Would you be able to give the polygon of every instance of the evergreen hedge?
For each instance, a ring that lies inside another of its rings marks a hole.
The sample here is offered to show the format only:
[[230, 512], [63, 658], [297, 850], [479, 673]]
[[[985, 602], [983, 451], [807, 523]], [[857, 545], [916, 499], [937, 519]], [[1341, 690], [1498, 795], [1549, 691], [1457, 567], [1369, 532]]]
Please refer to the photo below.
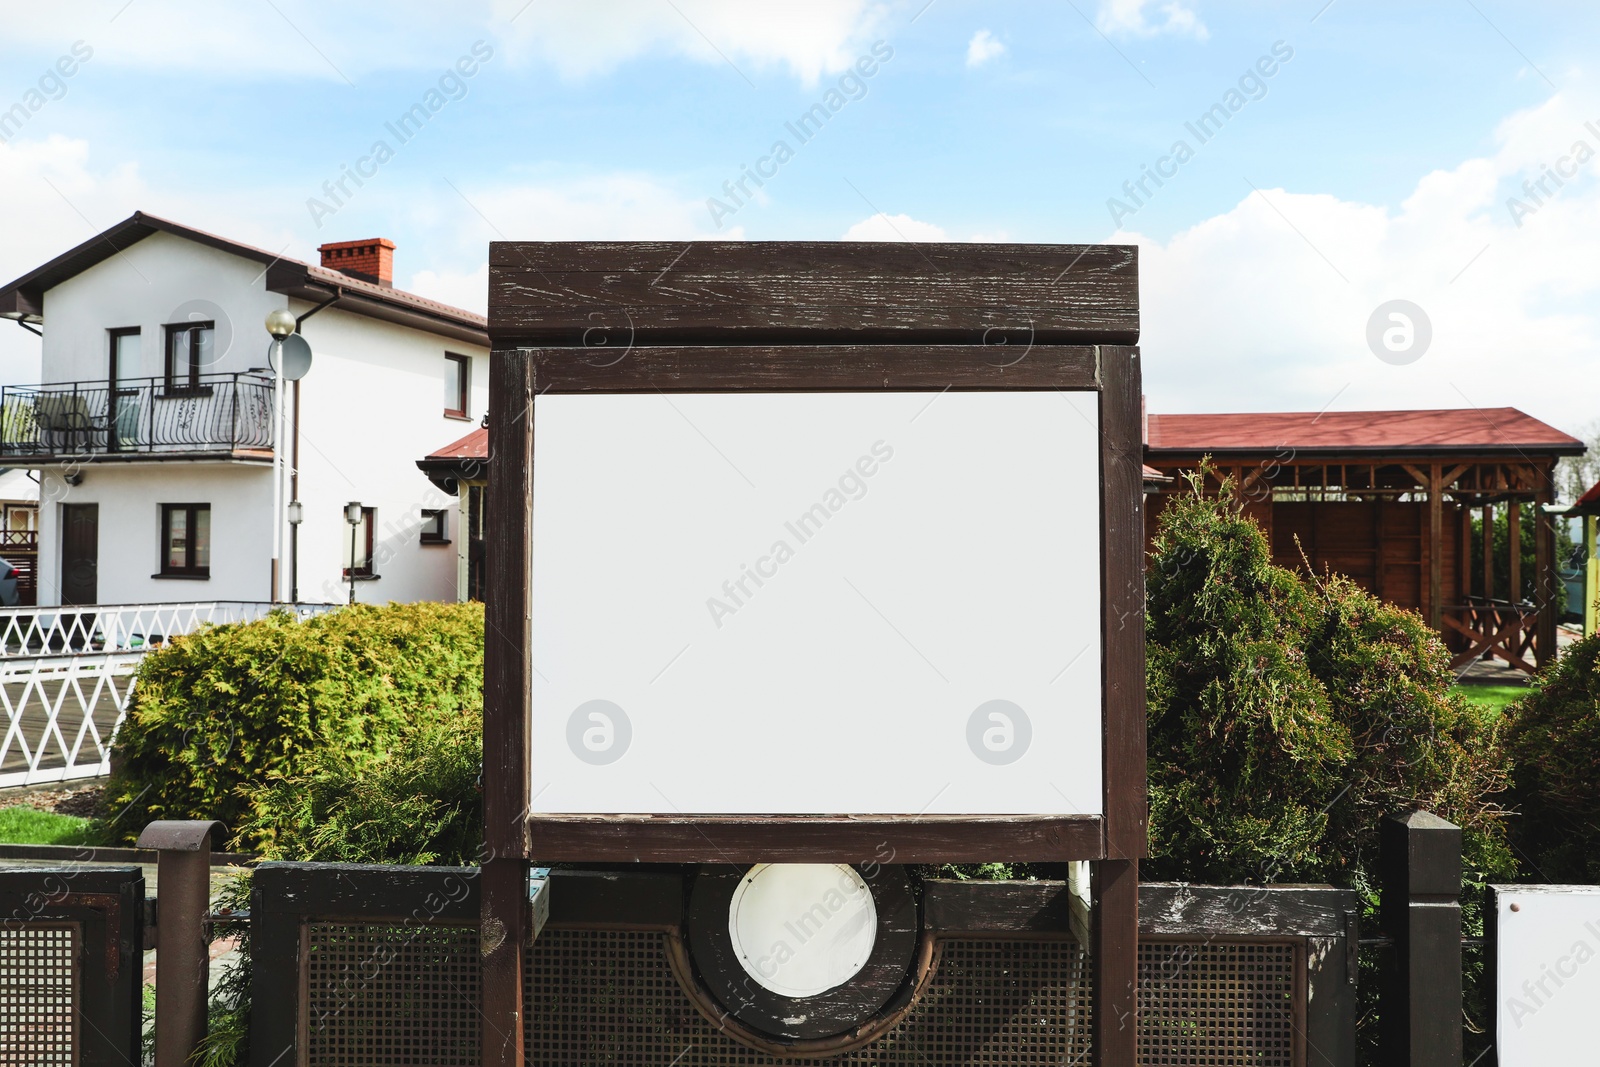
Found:
[[1542, 671], [1536, 688], [1509, 709], [1508, 746], [1515, 763], [1513, 796], [1519, 812], [1513, 824], [1513, 839], [1539, 879], [1555, 883], [1600, 883], [1600, 637], [1598, 633], [1564, 648], [1556, 662]]
[[113, 750], [113, 773], [106, 786], [101, 831], [106, 840], [131, 843], [145, 824], [154, 819], [216, 818], [225, 824], [236, 847], [258, 851], [271, 845], [271, 821], [263, 821], [264, 784], [273, 776], [292, 776], [310, 768], [312, 755], [336, 755], [357, 762], [379, 755], [412, 729], [431, 723], [449, 723], [482, 710], [483, 612], [480, 604], [418, 603], [382, 606], [355, 605], [300, 621], [280, 611], [254, 622], [207, 627], [148, 654], [140, 667], [132, 703]]
[[1143, 876], [1223, 884], [1322, 881], [1368, 889], [1374, 879], [1379, 822], [1389, 812], [1424, 807], [1464, 827], [1467, 880], [1478, 883], [1514, 873], [1501, 810], [1492, 798], [1506, 785], [1497, 717], [1452, 693], [1447, 651], [1418, 615], [1378, 600], [1342, 576], [1309, 577], [1273, 564], [1266, 535], [1241, 509], [1229, 480], [1218, 498], [1202, 495], [1203, 474], [1193, 480], [1194, 492], [1170, 496], [1160, 519], [1147, 572], [1150, 814], [1151, 855]]

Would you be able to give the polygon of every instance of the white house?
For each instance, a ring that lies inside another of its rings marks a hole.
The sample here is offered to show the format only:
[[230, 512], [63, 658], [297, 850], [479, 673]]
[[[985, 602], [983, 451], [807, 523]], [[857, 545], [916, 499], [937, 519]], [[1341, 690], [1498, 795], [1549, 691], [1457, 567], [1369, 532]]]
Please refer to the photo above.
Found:
[[[0, 388], [0, 466], [38, 469], [40, 482], [38, 592], [40, 604], [110, 604], [197, 600], [330, 602], [346, 600], [352, 585], [360, 602], [456, 600], [455, 499], [417, 475], [415, 456], [475, 427], [484, 415], [489, 375], [484, 317], [392, 288], [393, 242], [377, 239], [323, 245], [321, 265], [304, 263], [137, 212], [132, 217], [0, 289], [0, 315], [42, 334], [42, 384]], [[264, 319], [274, 309], [288, 309], [315, 355], [309, 373], [281, 390], [284, 430], [277, 429], [278, 391]], [[361, 504], [359, 525], [345, 522], [348, 502]], [[355, 582], [349, 582], [353, 533]]]

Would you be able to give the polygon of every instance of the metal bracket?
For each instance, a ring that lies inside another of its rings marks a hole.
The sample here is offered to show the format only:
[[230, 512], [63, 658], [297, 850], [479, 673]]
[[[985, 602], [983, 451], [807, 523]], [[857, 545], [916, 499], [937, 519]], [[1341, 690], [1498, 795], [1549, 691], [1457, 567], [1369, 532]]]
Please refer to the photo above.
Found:
[[530, 942], [537, 940], [550, 915], [550, 868], [530, 867], [528, 886], [530, 905]]

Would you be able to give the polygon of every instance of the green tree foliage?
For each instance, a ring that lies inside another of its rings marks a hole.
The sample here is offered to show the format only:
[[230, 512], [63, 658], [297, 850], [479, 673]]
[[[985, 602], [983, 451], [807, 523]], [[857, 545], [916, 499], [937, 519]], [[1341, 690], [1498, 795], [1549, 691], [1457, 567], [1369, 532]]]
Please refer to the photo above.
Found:
[[1513, 824], [1513, 839], [1543, 882], [1600, 883], [1600, 637], [1598, 633], [1563, 649], [1556, 662], [1542, 671], [1537, 687], [1511, 709], [1507, 744], [1515, 762], [1513, 796], [1519, 813]]
[[1496, 717], [1452, 694], [1447, 652], [1419, 616], [1376, 599], [1342, 576], [1311, 578], [1272, 564], [1268, 541], [1254, 521], [1243, 515], [1228, 481], [1219, 497], [1204, 497], [1198, 475], [1192, 492], [1171, 497], [1162, 515], [1147, 572], [1151, 850], [1146, 876], [1217, 883], [1327, 881], [1367, 889], [1373, 880], [1379, 822], [1386, 812], [1425, 807], [1463, 826], [1469, 881], [1509, 875], [1514, 869], [1494, 795], [1505, 786]]
[[132, 706], [117, 738], [105, 802], [107, 840], [131, 842], [146, 823], [155, 819], [216, 818], [234, 834], [235, 846], [258, 851], [271, 846], [271, 822], [262, 819], [263, 786], [272, 776], [293, 776], [309, 768], [311, 757], [338, 754], [357, 762], [380, 754], [421, 724], [450, 722], [482, 709], [483, 615], [481, 605], [420, 603], [379, 607], [356, 605], [300, 622], [282, 612], [254, 622], [204, 628], [148, 655], [140, 668]]
[[268, 842], [263, 859], [323, 862], [468, 865], [478, 862], [483, 838], [481, 793], [478, 784], [482, 763], [481, 714], [472, 713], [444, 722], [428, 723], [402, 736], [390, 750], [374, 758], [358, 759], [345, 752], [327, 751], [313, 754], [300, 774], [273, 777], [263, 788], [242, 833], [247, 838]]

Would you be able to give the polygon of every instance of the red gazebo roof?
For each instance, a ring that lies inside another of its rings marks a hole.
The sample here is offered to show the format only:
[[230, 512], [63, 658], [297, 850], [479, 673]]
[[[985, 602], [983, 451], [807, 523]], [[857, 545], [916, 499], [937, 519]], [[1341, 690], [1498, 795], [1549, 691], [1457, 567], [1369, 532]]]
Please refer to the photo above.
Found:
[[1585, 450], [1584, 442], [1512, 407], [1341, 412], [1275, 412], [1148, 416], [1147, 454], [1259, 453], [1291, 448], [1300, 453], [1513, 453], [1536, 451], [1545, 455], [1578, 455]]

